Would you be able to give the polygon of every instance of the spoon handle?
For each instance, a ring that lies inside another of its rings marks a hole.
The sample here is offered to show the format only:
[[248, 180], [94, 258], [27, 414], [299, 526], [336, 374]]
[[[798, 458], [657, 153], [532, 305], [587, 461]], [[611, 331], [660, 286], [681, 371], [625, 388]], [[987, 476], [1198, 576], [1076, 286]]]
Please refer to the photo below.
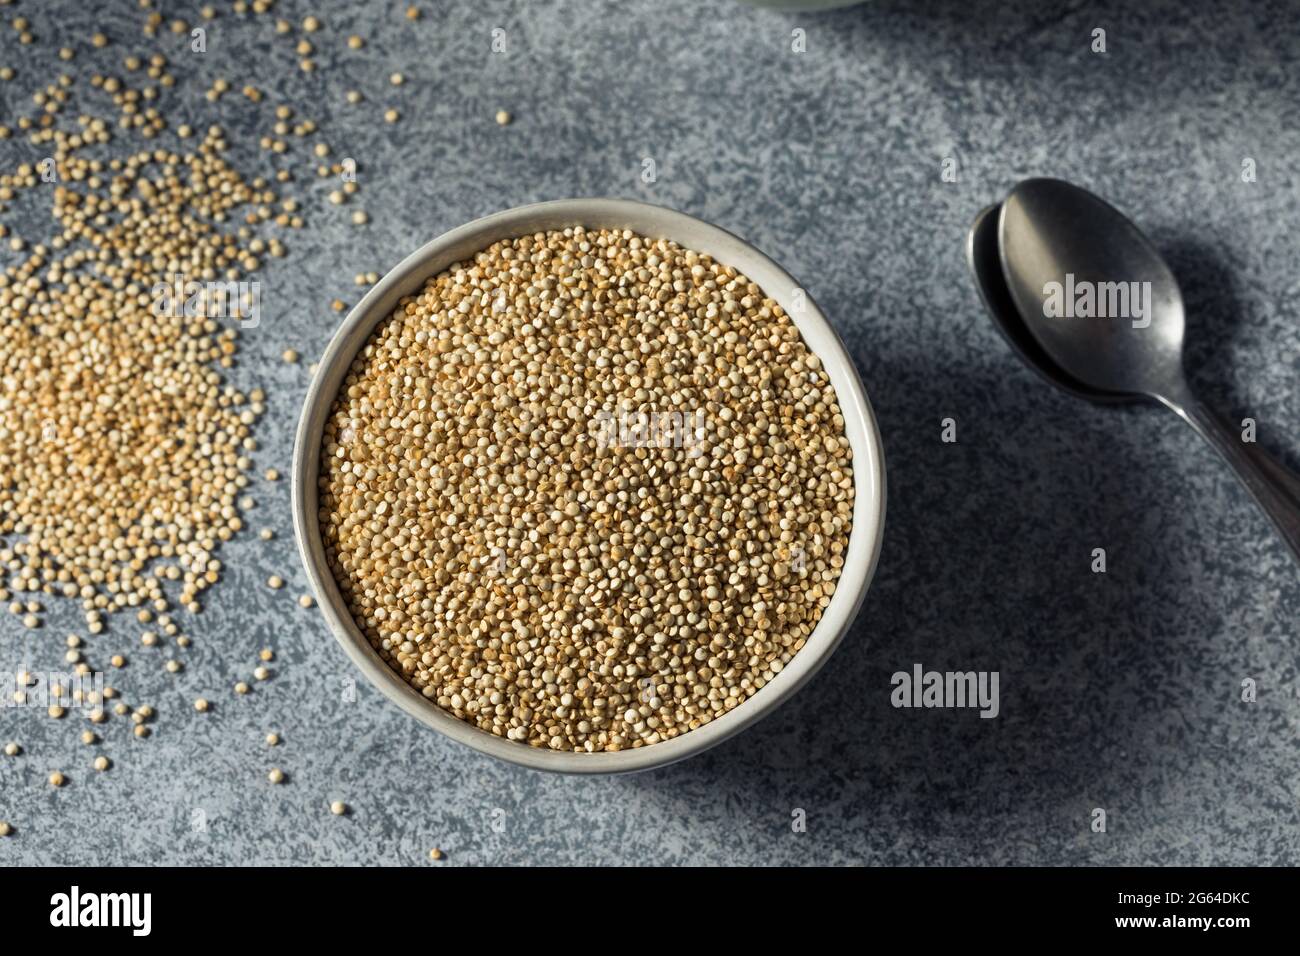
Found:
[[1239, 433], [1197, 399], [1189, 394], [1180, 403], [1170, 405], [1177, 412], [1220, 453], [1233, 468], [1244, 485], [1270, 519], [1298, 562], [1300, 562], [1300, 479], [1256, 445], [1249, 446], [1241, 441]]
[[1300, 476], [1272, 457], [1257, 444], [1252, 444], [1248, 446], [1248, 453], [1252, 455], [1261, 468], [1270, 473], [1289, 495], [1296, 506], [1300, 508]]

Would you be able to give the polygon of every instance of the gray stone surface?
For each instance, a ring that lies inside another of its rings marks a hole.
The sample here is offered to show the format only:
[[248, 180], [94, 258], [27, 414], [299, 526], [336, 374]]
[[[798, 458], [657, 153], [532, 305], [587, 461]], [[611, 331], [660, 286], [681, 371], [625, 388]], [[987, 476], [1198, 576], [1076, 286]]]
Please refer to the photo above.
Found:
[[[336, 154], [358, 158], [369, 227], [353, 227], [300, 160], [309, 227], [264, 275], [263, 325], [247, 334], [234, 380], [271, 393], [256, 463], [286, 470], [307, 368], [279, 362], [286, 345], [316, 355], [337, 323], [329, 299], [355, 300], [354, 273], [387, 268], [423, 241], [473, 217], [528, 201], [589, 194], [644, 198], [708, 219], [745, 236], [797, 275], [837, 326], [857, 361], [885, 435], [891, 503], [879, 574], [852, 633], [823, 673], [772, 718], [706, 755], [661, 771], [614, 779], [558, 779], [495, 763], [415, 725], [364, 685], [345, 703], [349, 666], [318, 618], [292, 601], [302, 586], [288, 520], [288, 483], [258, 487], [252, 525], [277, 529], [270, 544], [249, 533], [223, 550], [228, 572], [188, 630], [195, 638], [184, 673], [170, 677], [123, 619], [92, 641], [92, 661], [125, 647], [133, 663], [112, 682], [160, 711], [153, 738], [139, 742], [118, 717], [103, 732], [114, 770], [95, 775], [77, 720], [0, 710], [0, 739], [21, 741], [25, 754], [0, 760], [0, 813], [17, 831], [0, 843], [0, 863], [422, 863], [437, 844], [452, 863], [979, 864], [1300, 863], [1300, 699], [1296, 682], [1300, 573], [1227, 470], [1175, 417], [1154, 408], [1097, 409], [1055, 393], [1018, 365], [983, 314], [961, 258], [964, 232], [976, 211], [1025, 175], [1055, 174], [1093, 188], [1133, 215], [1170, 255], [1189, 301], [1192, 377], [1211, 404], [1233, 417], [1257, 417], [1262, 442], [1295, 464], [1300, 460], [1300, 249], [1297, 245], [1300, 70], [1292, 5], [1161, 2], [1056, 8], [1024, 0], [871, 3], [835, 13], [795, 14], [684, 0], [625, 3], [424, 3], [424, 19], [408, 24], [397, 5], [315, 1], [318, 72], [305, 76], [267, 18], [237, 17], [223, 1], [203, 58], [166, 32], [157, 41], [178, 65], [166, 112], [231, 128], [247, 172], [267, 171], [248, 104], [236, 95], [214, 106], [200, 95], [216, 75], [258, 83], [317, 119]], [[31, 18], [39, 42], [24, 47], [0, 27], [0, 60], [20, 73], [0, 90], [0, 109], [12, 119], [65, 43], [78, 45], [77, 76], [116, 69], [126, 48], [145, 49], [137, 4], [23, 3], [2, 10]], [[916, 662], [938, 669], [998, 669], [1002, 715], [892, 709], [889, 677]], [[0, 614], [2, 659], [55, 668], [77, 610], [62, 607], [35, 638]], [[229, 691], [265, 644], [276, 648], [275, 677], [241, 700]], [[18, 136], [0, 143], [4, 167], [40, 154]], [[957, 419], [959, 443], [940, 443], [940, 419]], [[1108, 574], [1089, 573], [1094, 547], [1108, 550]], [[1088, 829], [1094, 807], [1110, 814], [1105, 835]], [[1245, 677], [1259, 682], [1258, 703], [1238, 699]], [[957, 158], [959, 182], [940, 180], [944, 157]], [[202, 692], [218, 705], [204, 717], [188, 706]], [[1257, 161], [1258, 183], [1240, 181], [1243, 157]], [[19, 229], [33, 238], [47, 227], [41, 211]], [[61, 791], [43, 783], [52, 767], [71, 778]], [[1106, 55], [1088, 49], [1096, 27], [1106, 29]], [[791, 832], [793, 809], [807, 810], [807, 833]], [[115, 40], [106, 51], [88, 47], [96, 28]], [[280, 788], [264, 780], [273, 763], [290, 775]], [[505, 30], [507, 52], [491, 54], [492, 29]], [[355, 809], [341, 820], [326, 811], [336, 797]], [[291, 582], [277, 594], [262, 583], [274, 571]], [[390, 102], [405, 114], [395, 126], [378, 118]], [[806, 53], [791, 52], [792, 30], [806, 30]], [[343, 46], [351, 31], [369, 38], [363, 52]], [[642, 182], [644, 158], [656, 160], [657, 182]], [[365, 106], [344, 103], [348, 87], [365, 91]], [[261, 740], [274, 728], [285, 742], [273, 752]], [[499, 107], [516, 117], [504, 130], [492, 121]], [[297, 24], [306, 7], [276, 3]]]

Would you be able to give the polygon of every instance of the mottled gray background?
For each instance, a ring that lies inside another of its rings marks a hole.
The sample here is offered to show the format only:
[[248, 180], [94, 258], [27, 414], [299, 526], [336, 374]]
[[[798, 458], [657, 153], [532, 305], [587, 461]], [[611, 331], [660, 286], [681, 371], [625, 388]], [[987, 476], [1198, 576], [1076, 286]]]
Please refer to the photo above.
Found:
[[[167, 112], [196, 124], [226, 123], [250, 175], [271, 168], [255, 142], [282, 96], [320, 122], [324, 140], [361, 163], [361, 202], [336, 210], [303, 159], [299, 181], [310, 226], [263, 275], [265, 318], [245, 339], [235, 381], [270, 393], [257, 464], [285, 470], [308, 370], [279, 362], [286, 345], [318, 355], [339, 319], [328, 300], [356, 301], [355, 272], [388, 268], [418, 244], [466, 220], [513, 205], [563, 196], [620, 195], [666, 204], [732, 229], [781, 261], [818, 300], [854, 354], [885, 435], [891, 501], [879, 573], [852, 633], [824, 671], [777, 715], [706, 755], [661, 771], [617, 779], [560, 779], [502, 765], [425, 731], [363, 686], [352, 705], [339, 700], [351, 668], [317, 616], [292, 601], [303, 585], [290, 532], [287, 483], [258, 485], [252, 526], [278, 530], [269, 545], [249, 534], [222, 550], [229, 570], [196, 621], [185, 672], [170, 677], [124, 619], [90, 643], [92, 662], [125, 647], [133, 663], [112, 682], [160, 711], [153, 738], [138, 742], [118, 717], [103, 732], [114, 770], [95, 775], [76, 720], [2, 710], [0, 739], [21, 741], [25, 755], [0, 761], [0, 815], [18, 830], [0, 845], [0, 863], [422, 863], [437, 844], [454, 864], [784, 863], [981, 864], [1300, 863], [1300, 699], [1296, 696], [1300, 573], [1223, 464], [1176, 418], [1155, 408], [1095, 409], [1054, 392], [1017, 364], [982, 312], [961, 258], [965, 230], [977, 210], [1029, 174], [1061, 175], [1097, 190], [1136, 218], [1171, 257], [1189, 302], [1193, 382], [1226, 415], [1259, 419], [1261, 441], [1295, 465], [1300, 455], [1300, 250], [1293, 236], [1300, 217], [1300, 57], [1295, 4], [1047, 4], [1029, 0], [895, 0], [822, 15], [758, 11], [730, 2], [422, 3], [424, 19], [409, 24], [399, 3], [276, 3], [278, 16], [320, 15], [316, 74], [306, 77], [268, 17], [237, 16], [217, 0], [206, 57], [187, 54], [180, 36], [158, 36], [178, 67]], [[21, 3], [0, 10], [32, 19], [38, 43], [24, 48], [0, 25], [0, 60], [20, 73], [0, 90], [5, 117], [27, 108], [36, 80], [62, 67], [52, 50], [76, 44], [80, 85], [144, 42], [137, 4]], [[891, 709], [889, 675], [912, 666], [1001, 671], [1002, 715]], [[0, 614], [4, 657], [53, 668], [78, 613], [66, 608], [35, 636]], [[212, 106], [200, 94], [218, 74], [271, 89], [258, 121], [242, 96]], [[264, 644], [277, 648], [276, 677], [242, 700], [230, 693]], [[5, 168], [41, 154], [16, 137], [0, 144]], [[1108, 809], [1109, 833], [1089, 832], [1091, 808]], [[1092, 548], [1108, 550], [1109, 574], [1089, 573]], [[940, 419], [957, 419], [959, 443], [940, 443]], [[19, 231], [33, 239], [49, 226], [42, 210]], [[1258, 681], [1258, 703], [1238, 699], [1244, 677]], [[956, 157], [960, 182], [941, 181], [943, 158]], [[206, 717], [188, 706], [202, 692], [218, 704]], [[1240, 181], [1243, 157], [1257, 161], [1258, 183]], [[58, 792], [43, 783], [56, 766], [71, 778]], [[1089, 51], [1095, 27], [1106, 29], [1107, 54]], [[278, 789], [264, 779], [273, 762], [290, 775]], [[807, 810], [807, 833], [791, 832], [792, 809]], [[326, 812], [334, 797], [355, 808], [344, 820]], [[492, 28], [505, 30], [507, 52], [490, 53]], [[88, 49], [96, 28], [115, 41], [106, 51]], [[378, 120], [388, 103], [405, 114], [395, 127]], [[357, 204], [371, 212], [367, 228], [346, 221]], [[272, 571], [291, 581], [284, 593], [263, 586]], [[353, 85], [369, 97], [359, 108], [342, 100]], [[658, 181], [641, 181], [644, 158], [656, 160]], [[805, 30], [807, 52], [791, 52], [792, 30]], [[344, 48], [351, 31], [368, 37], [365, 51]], [[206, 812], [208, 832], [191, 832], [193, 810]], [[276, 752], [261, 743], [270, 728], [285, 738]], [[492, 121], [499, 107], [516, 117], [505, 130]]]

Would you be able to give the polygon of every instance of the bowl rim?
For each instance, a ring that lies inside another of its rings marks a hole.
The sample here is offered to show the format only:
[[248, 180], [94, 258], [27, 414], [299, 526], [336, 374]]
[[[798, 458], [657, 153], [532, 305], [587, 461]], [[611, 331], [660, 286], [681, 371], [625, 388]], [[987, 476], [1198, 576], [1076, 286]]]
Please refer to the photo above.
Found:
[[[366, 293], [337, 328], [320, 359], [309, 386], [296, 429], [292, 467], [292, 507], [295, 538], [303, 566], [327, 626], [353, 664], [384, 697], [420, 723], [478, 751], [532, 769], [574, 774], [608, 774], [634, 772], [664, 766], [708, 750], [769, 714], [805, 685], [833, 654], [854, 621], [876, 569], [882, 545], [886, 497], [884, 455], [879, 429], [854, 363], [835, 330], [810, 297], [788, 273], [758, 249], [725, 229], [672, 209], [635, 200], [596, 197], [553, 200], [506, 209], [453, 228], [411, 252]], [[425, 281], [502, 239], [573, 226], [632, 230], [640, 235], [671, 240], [740, 271], [789, 313], [807, 345], [820, 358], [835, 391], [851, 446], [855, 489], [853, 523], [843, 568], [832, 598], [804, 646], [778, 675], [735, 709], [699, 728], [655, 744], [615, 752], [581, 753], [554, 751], [498, 737], [444, 711], [400, 677], [371, 646], [350, 615], [326, 560], [317, 520], [320, 440], [330, 408], [355, 355], [378, 325], [392, 314], [400, 299], [420, 289]]]

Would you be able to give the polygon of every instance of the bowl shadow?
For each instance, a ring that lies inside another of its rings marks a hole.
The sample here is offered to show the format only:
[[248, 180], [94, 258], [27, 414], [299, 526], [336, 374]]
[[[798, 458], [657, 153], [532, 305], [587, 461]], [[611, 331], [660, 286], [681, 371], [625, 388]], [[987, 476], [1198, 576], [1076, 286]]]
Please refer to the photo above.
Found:
[[[836, 654], [802, 692], [746, 732], [691, 760], [628, 778], [628, 785], [691, 816], [703, 791], [729, 804], [736, 840], [790, 834], [791, 811], [805, 807], [812, 821], [799, 843], [808, 860], [883, 863], [1040, 863], [1124, 861], [1108, 849], [1082, 851], [1091, 807], [1159, 801], [1166, 771], [1192, 759], [1191, 724], [1208, 724], [1224, 700], [1207, 695], [1190, 704], [1172, 676], [1215, 660], [1219, 595], [1197, 593], [1198, 553], [1214, 550], [1210, 523], [1178, 503], [1189, 494], [1187, 455], [1208, 454], [1174, 417], [1147, 405], [1098, 408], [1056, 392], [1020, 365], [986, 320], [963, 266], [918, 264], [904, 254], [931, 249], [934, 229], [964, 229], [980, 204], [959, 210], [941, 200], [919, 239], [903, 224], [881, 260], [857, 261], [816, 296], [829, 316], [862, 313], [871, 293], [855, 272], [906, 275], [910, 289], [886, 290], [883, 308], [906, 310], [885, 337], [865, 313], [849, 346], [867, 388], [884, 440], [889, 501], [880, 565], [861, 611]], [[868, 57], [887, 56], [934, 85], [937, 97], [952, 83], [983, 84], [986, 97], [1011, 96], [1027, 74], [1065, 100], [1117, 91], [1130, 74], [1087, 58], [1085, 36], [1101, 19], [1088, 3], [1046, 8], [1029, 0], [913, 3], [884, 0], [834, 12], [787, 14], [793, 26], [805, 18], [836, 27], [831, 39]], [[1213, 249], [1181, 240], [1161, 244], [1183, 288], [1189, 316], [1187, 366], [1193, 385], [1224, 415], [1249, 408], [1227, 366], [1243, 318], [1231, 276]], [[895, 709], [890, 675], [918, 663], [928, 670], [998, 670], [1002, 713], [986, 721], [972, 711]], [[1181, 33], [1213, 35], [1216, 6], [1160, 3], [1140, 12], [1158, 42], [1180, 42]], [[966, 356], [933, 358], [905, 327], [934, 307], [958, 307], [957, 333], [970, 345]], [[1181, 101], [1185, 85], [1173, 73], [1148, 92], [1150, 108]], [[986, 185], [1004, 196], [1016, 157], [993, 156]], [[955, 148], [980, 160], [990, 149], [955, 125]], [[1070, 157], [1056, 154], [1052, 168], [1019, 171], [1079, 178]], [[961, 296], [924, 296], [915, 289], [951, 287], [958, 270], [967, 287]], [[958, 443], [940, 442], [940, 418], [957, 419]], [[1107, 573], [1092, 572], [1093, 547], [1106, 549]], [[1209, 624], [1201, 635], [1179, 631], [1190, 618]], [[1295, 470], [1295, 454], [1277, 456]]]
[[[789, 832], [790, 811], [807, 803], [853, 827], [887, 824], [894, 849], [875, 862], [934, 862], [926, 848], [946, 839], [974, 858], [1073, 815], [1086, 833], [1088, 810], [1136, 787], [1135, 769], [1150, 764], [1168, 701], [1157, 678], [1185, 636], [1164, 625], [1160, 609], [1183, 598], [1187, 570], [1165, 536], [1180, 534], [1149, 506], [1170, 494], [1160, 446], [1145, 451], [1114, 441], [1114, 433], [1160, 411], [1142, 406], [1101, 409], [1057, 393], [1022, 366], [988, 328], [991, 362], [936, 367], [918, 363], [914, 355], [874, 352], [865, 380], [884, 438], [889, 495], [884, 543], [876, 578], [843, 645], [809, 686], [760, 724], [691, 761], [635, 776], [636, 786], [662, 792], [698, 790], [702, 778], [719, 794], [759, 791], [773, 816], [750, 825]], [[975, 711], [897, 709], [891, 705], [891, 675], [920, 663], [926, 670], [999, 671], [1000, 715], [982, 720]], [[833, 859], [853, 842], [841, 829], [806, 834], [810, 856]], [[956, 418], [958, 442], [941, 442], [940, 418]], [[1093, 547], [1106, 549], [1107, 573], [1093, 572]], [[1032, 860], [1041, 849], [1032, 839], [1015, 861]]]

